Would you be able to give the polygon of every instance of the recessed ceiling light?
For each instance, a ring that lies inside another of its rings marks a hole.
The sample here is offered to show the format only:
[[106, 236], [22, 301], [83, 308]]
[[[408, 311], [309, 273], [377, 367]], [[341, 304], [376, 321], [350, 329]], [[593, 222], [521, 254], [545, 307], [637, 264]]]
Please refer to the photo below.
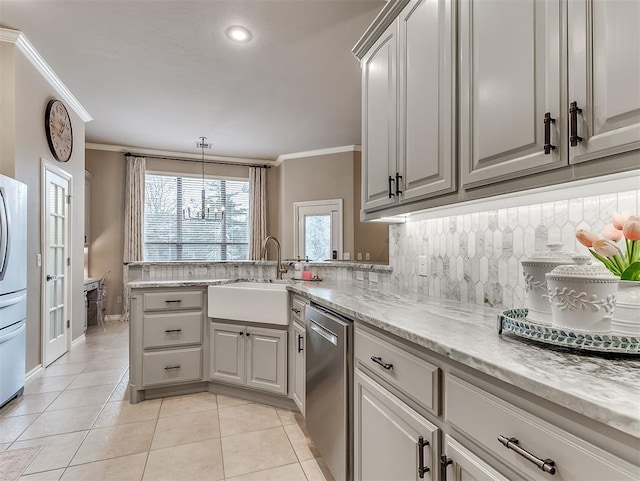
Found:
[[232, 26], [227, 29], [226, 32], [227, 37], [233, 41], [242, 43], [250, 41], [252, 37], [251, 32], [247, 28], [240, 26]]

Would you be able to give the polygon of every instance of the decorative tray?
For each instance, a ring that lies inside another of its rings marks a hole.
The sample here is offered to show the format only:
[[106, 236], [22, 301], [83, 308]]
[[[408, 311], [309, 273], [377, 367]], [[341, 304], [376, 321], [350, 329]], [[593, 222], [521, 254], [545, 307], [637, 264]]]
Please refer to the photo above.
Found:
[[570, 330], [541, 324], [527, 319], [528, 308], [506, 310], [498, 316], [498, 334], [508, 333], [523, 338], [551, 345], [583, 351], [602, 353], [634, 355], [640, 355], [640, 338], [636, 337], [601, 333], [574, 332]]

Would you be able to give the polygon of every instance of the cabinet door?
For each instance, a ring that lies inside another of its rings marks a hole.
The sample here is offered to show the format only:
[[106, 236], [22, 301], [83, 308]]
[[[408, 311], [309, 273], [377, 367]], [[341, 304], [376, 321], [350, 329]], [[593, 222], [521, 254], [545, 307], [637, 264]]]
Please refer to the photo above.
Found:
[[[563, 1], [531, 0], [506, 1], [502, 0], [465, 0], [460, 3], [459, 27], [460, 43], [460, 152], [462, 184], [469, 187], [491, 183], [540, 171], [567, 165], [566, 136], [558, 135], [566, 118], [565, 110], [561, 98], [563, 76], [561, 72], [562, 53], [561, 27]], [[546, 155], [544, 149], [544, 116], [548, 111], [555, 120], [550, 126], [550, 144], [556, 147]]]
[[354, 472], [356, 481], [414, 481], [418, 480], [419, 454], [418, 441], [421, 435], [429, 444], [422, 448], [424, 465], [430, 469], [423, 475], [426, 480], [437, 480], [437, 474], [439, 443], [438, 429], [418, 413], [360, 371], [356, 369], [354, 386], [355, 390], [354, 403]]
[[440, 480], [455, 481], [509, 481], [509, 479], [495, 470], [448, 435], [445, 435], [444, 442], [444, 455], [451, 463], [446, 466], [441, 466], [442, 471], [446, 471], [446, 475], [443, 473]]
[[362, 205], [365, 211], [396, 203], [395, 186], [392, 190], [394, 195], [390, 197], [389, 176], [392, 175], [395, 182], [397, 153], [396, 146], [397, 130], [396, 87], [397, 30], [398, 26], [397, 19], [375, 43], [361, 62], [362, 78]]
[[621, 152], [640, 149], [640, 55], [638, 51], [640, 43], [640, 2], [632, 0], [570, 0], [568, 20], [569, 50], [569, 102], [575, 102], [582, 111], [577, 117], [577, 134], [583, 139], [569, 148], [570, 162], [577, 163]]
[[245, 336], [246, 328], [242, 326], [212, 322], [210, 333], [210, 375], [211, 379], [242, 385], [246, 385], [245, 356]]
[[286, 374], [287, 350], [287, 332], [279, 330], [253, 327], [247, 327], [246, 333], [247, 345], [247, 386], [259, 389], [283, 394], [287, 392]]
[[305, 336], [306, 332], [304, 327], [296, 322], [293, 323], [294, 341], [294, 354], [295, 358], [293, 364], [294, 368], [293, 383], [293, 399], [298, 408], [304, 417], [305, 405], [305, 389], [306, 375], [305, 352]]
[[403, 178], [400, 182], [403, 200], [430, 197], [455, 190], [455, 61], [455, 30], [453, 9], [456, 3], [445, 0], [412, 0], [401, 13], [399, 19], [399, 72], [398, 76], [399, 92], [399, 133], [398, 144]]

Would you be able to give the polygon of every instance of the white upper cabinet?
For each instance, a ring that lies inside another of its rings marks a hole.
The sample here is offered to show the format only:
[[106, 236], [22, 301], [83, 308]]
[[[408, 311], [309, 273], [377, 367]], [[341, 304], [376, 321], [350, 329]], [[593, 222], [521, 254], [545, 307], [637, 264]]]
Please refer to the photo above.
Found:
[[452, 11], [455, 3], [448, 0], [412, 0], [399, 15], [399, 57], [398, 61], [399, 117], [399, 161], [398, 170], [403, 179], [397, 178], [397, 190], [401, 192], [401, 200], [429, 197], [455, 190], [455, 72], [454, 51], [455, 26], [452, 22], [455, 17]]
[[640, 0], [570, 0], [568, 4], [569, 88], [568, 101], [582, 111], [575, 113], [575, 128], [568, 121], [569, 135], [574, 137], [569, 148], [570, 162], [574, 164], [622, 152], [640, 149]]
[[363, 177], [362, 204], [365, 211], [385, 206], [395, 202], [395, 190], [392, 191], [390, 176], [396, 173], [396, 127], [396, 96], [397, 21], [394, 21], [384, 34], [380, 37], [362, 60], [362, 141]]
[[[559, 133], [565, 118], [562, 99], [562, 42], [561, 37], [562, 1], [538, 0], [465, 0], [460, 3], [459, 27], [460, 51], [459, 93], [460, 97], [460, 150], [462, 182], [464, 186], [477, 186], [566, 165], [565, 140]], [[545, 117], [548, 112], [555, 122], [549, 122], [550, 137], [545, 143]], [[546, 142], [554, 147], [545, 149]]]

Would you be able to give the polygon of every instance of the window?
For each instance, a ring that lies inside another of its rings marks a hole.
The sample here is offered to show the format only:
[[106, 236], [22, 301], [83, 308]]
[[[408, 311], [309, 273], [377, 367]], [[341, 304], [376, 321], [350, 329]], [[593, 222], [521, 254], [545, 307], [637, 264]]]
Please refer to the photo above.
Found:
[[[219, 178], [205, 178], [195, 177], [147, 173], [145, 182], [144, 255], [147, 261], [194, 260], [248, 260], [249, 222], [249, 180], [235, 180]], [[205, 200], [204, 213], [202, 209], [202, 201], [203, 189]]]
[[301, 202], [295, 202], [294, 207], [297, 225], [294, 236], [295, 252], [295, 257], [308, 258], [312, 261], [319, 261], [330, 260], [334, 258], [341, 259], [343, 246], [342, 229], [342, 199]]

